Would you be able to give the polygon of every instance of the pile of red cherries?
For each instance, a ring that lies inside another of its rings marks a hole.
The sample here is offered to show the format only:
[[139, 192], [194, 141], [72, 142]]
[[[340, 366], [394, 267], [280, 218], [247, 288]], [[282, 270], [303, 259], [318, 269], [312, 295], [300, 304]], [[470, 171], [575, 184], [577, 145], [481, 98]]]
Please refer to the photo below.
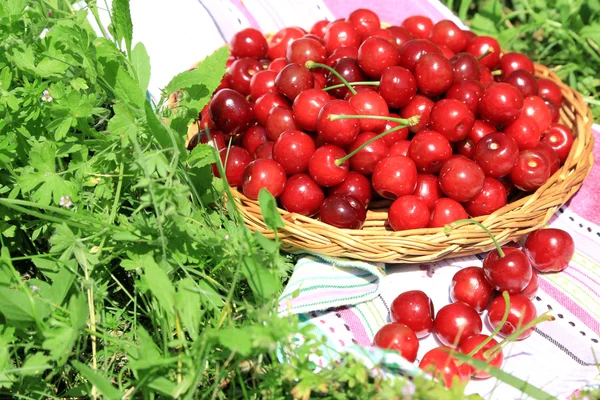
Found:
[[[382, 28], [378, 15], [367, 9], [357, 9], [345, 19], [317, 22], [308, 32], [298, 27], [286, 27], [268, 39], [256, 29], [248, 28], [236, 33], [229, 44], [231, 54], [224, 79], [199, 117], [200, 132], [188, 143], [191, 150], [200, 142], [219, 149], [227, 181], [249, 198], [256, 200], [261, 189], [266, 188], [286, 211], [313, 217], [338, 228], [361, 229], [370, 203], [376, 200], [392, 200], [388, 215], [389, 228], [396, 230], [441, 227], [458, 219], [487, 215], [506, 205], [511, 194], [535, 191], [547, 181], [567, 158], [574, 139], [571, 129], [557, 122], [563, 97], [559, 86], [550, 80], [534, 77], [534, 62], [523, 53], [502, 53], [496, 39], [464, 31], [449, 19], [434, 23], [425, 16], [410, 16], [399, 25]], [[213, 164], [213, 172], [220, 177], [219, 168]]]
[[[488, 371], [475, 369], [470, 364], [459, 361], [454, 355], [462, 353], [497, 368], [501, 367], [504, 358], [502, 349], [507, 343], [528, 338], [532, 333], [537, 323], [553, 319], [547, 315], [538, 316], [532, 300], [538, 288], [538, 277], [536, 272], [559, 272], [567, 267], [574, 254], [574, 243], [572, 237], [562, 229], [548, 228], [533, 232], [527, 238], [522, 249], [510, 246], [498, 247], [486, 255], [482, 267], [472, 266], [461, 269], [452, 278], [449, 295], [451, 303], [442, 307], [435, 315], [432, 301], [423, 291], [415, 290], [405, 292], [396, 297], [390, 308], [390, 318], [393, 322], [385, 325], [376, 333], [373, 344], [378, 347], [397, 351], [407, 360], [415, 362], [419, 348], [419, 340], [433, 332], [440, 345], [427, 352], [420, 360], [419, 367], [445, 383], [448, 388], [457, 382], [465, 382], [472, 378], [485, 379], [491, 376]], [[490, 336], [482, 333], [483, 325], [481, 314], [487, 310], [485, 319], [493, 332]], [[504, 339], [499, 342], [494, 338], [496, 334]]]

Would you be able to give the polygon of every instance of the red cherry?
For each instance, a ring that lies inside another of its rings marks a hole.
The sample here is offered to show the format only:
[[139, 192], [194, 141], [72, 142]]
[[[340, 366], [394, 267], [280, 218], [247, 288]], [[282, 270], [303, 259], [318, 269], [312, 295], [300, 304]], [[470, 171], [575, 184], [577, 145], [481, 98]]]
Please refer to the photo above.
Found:
[[327, 78], [324, 72], [315, 71], [311, 71], [312, 76], [313, 74], [314, 82], [314, 86], [312, 86], [316, 89], [322, 89], [326, 87]]
[[289, 102], [285, 97], [278, 93], [267, 93], [256, 100], [254, 104], [254, 112], [258, 123], [262, 125], [266, 125], [268, 117], [273, 109], [277, 107], [285, 108], [291, 110], [291, 107]]
[[[363, 92], [368, 92], [377, 93], [374, 87], [365, 85], [359, 85], [354, 88], [358, 95], [359, 94]], [[350, 92], [349, 92], [344, 96], [344, 100], [350, 101], [355, 95]]]
[[483, 66], [480, 68], [480, 72], [481, 76], [480, 81], [486, 88], [487, 84], [495, 82], [494, 76], [489, 69]]
[[410, 328], [403, 324], [395, 322], [387, 324], [380, 328], [374, 338], [373, 344], [380, 348], [394, 350], [398, 351], [402, 356], [404, 358], [413, 363], [416, 359], [419, 347], [419, 342], [416, 335]]
[[343, 58], [351, 58], [357, 60], [358, 56], [358, 47], [341, 47], [343, 48], [338, 48], [333, 51], [326, 60], [325, 64], [333, 68], [337, 61]]
[[556, 83], [551, 80], [542, 78], [537, 78], [538, 88], [538, 94], [542, 99], [547, 100], [553, 103], [558, 106], [562, 105], [563, 96], [560, 87]]
[[[362, 174], [367, 175], [371, 174], [377, 163], [387, 156], [389, 148], [381, 138], [363, 148], [350, 158], [350, 165], [351, 169]], [[370, 132], [365, 132], [360, 134], [348, 148], [349, 153], [355, 150], [369, 140], [373, 139], [377, 134]]]
[[273, 157], [285, 170], [288, 175], [305, 172], [308, 167], [308, 162], [315, 150], [315, 144], [312, 138], [305, 133], [297, 130], [284, 131], [276, 140], [273, 150]]
[[455, 143], [454, 148], [456, 153], [467, 158], [472, 159], [472, 157], [474, 150], [474, 146], [475, 146], [473, 142], [470, 138], [467, 138]]
[[321, 186], [326, 187], [335, 186], [343, 182], [348, 175], [348, 160], [339, 166], [335, 164], [336, 160], [343, 158], [346, 154], [343, 149], [334, 145], [328, 144], [316, 149], [309, 161], [308, 168], [310, 176]]
[[511, 247], [503, 247], [504, 257], [500, 257], [497, 250], [491, 250], [483, 261], [483, 271], [488, 282], [498, 291], [507, 291], [512, 294], [521, 292], [531, 280], [532, 268], [526, 256], [521, 250]]
[[548, 161], [550, 168], [550, 177], [559, 169], [560, 165], [560, 160], [556, 152], [551, 146], [545, 143], [541, 142], [534, 149], [534, 150], [545, 157]]
[[438, 46], [428, 40], [414, 39], [405, 43], [400, 49], [400, 65], [412, 72], [414, 72], [417, 63], [424, 54], [430, 53], [434, 53], [442, 55], [442, 53]]
[[393, 66], [385, 69], [381, 76], [379, 92], [387, 103], [389, 107], [398, 108], [405, 106], [413, 99], [417, 91], [417, 86], [416, 81], [413, 75], [408, 69], [398, 66]]
[[213, 130], [216, 128], [215, 125], [210, 116], [210, 103], [206, 105], [205, 105], [201, 112], [201, 116], [200, 127], [202, 129], [209, 129]]
[[444, 45], [446, 46], [456, 53], [460, 52], [466, 49], [468, 42], [467, 36], [455, 23], [449, 20], [441, 20], [432, 27], [429, 38], [432, 42], [438, 45]]
[[431, 210], [436, 202], [439, 198], [443, 197], [443, 193], [440, 188], [438, 179], [435, 175], [431, 174], [419, 173], [417, 176], [417, 183], [414, 195], [418, 198]]
[[276, 144], [272, 141], [268, 141], [256, 147], [254, 154], [254, 159], [268, 159], [273, 160], [273, 152], [274, 144]]
[[535, 73], [534, 65], [531, 59], [525, 55], [520, 53], [511, 52], [503, 55], [500, 60], [500, 67], [504, 77], [509, 75], [516, 70], [523, 69], [533, 74]]
[[505, 128], [503, 132], [515, 139], [520, 150], [534, 149], [540, 141], [540, 133], [539, 128], [536, 122], [533, 118], [526, 116], [521, 116]]
[[392, 303], [390, 309], [390, 314], [392, 321], [404, 324], [410, 328], [416, 335], [420, 339], [429, 335], [433, 329], [434, 323], [434, 307], [430, 298], [423, 292], [419, 290], [413, 290], [404, 292], [397, 296]]
[[[388, 116], [389, 110], [386, 102], [380, 94], [374, 91], [364, 91], [358, 93], [350, 98], [349, 102], [358, 115]], [[363, 132], [371, 132], [380, 130], [386, 126], [386, 120], [368, 119], [359, 119], [360, 129]]]
[[371, 180], [374, 190], [380, 195], [385, 198], [392, 199], [413, 193], [416, 186], [416, 182], [417, 170], [414, 161], [407, 157], [401, 156], [395, 156], [382, 159], [374, 168]]
[[451, 59], [457, 54], [447, 47], [443, 45], [439, 45], [441, 46], [437, 46], [440, 48], [442, 55], [448, 59]]
[[241, 58], [234, 61], [229, 70], [229, 80], [231, 88], [246, 96], [250, 94], [250, 83], [253, 76], [263, 70], [262, 64], [257, 60], [253, 58]]
[[435, 173], [439, 172], [442, 166], [452, 155], [452, 148], [448, 140], [440, 133], [433, 131], [421, 131], [414, 136], [409, 147], [409, 157], [413, 159], [419, 171], [427, 173]]
[[[252, 158], [246, 150], [237, 146], [232, 146], [228, 149], [224, 148], [219, 151], [219, 155], [224, 167], [227, 181], [231, 187], [237, 187], [241, 185], [242, 181], [242, 176], [247, 165], [252, 162]], [[220, 173], [215, 163], [212, 166], [212, 171], [215, 176], [220, 177]]]
[[281, 107], [275, 107], [270, 113], [267, 119], [265, 126], [267, 134], [270, 140], [276, 141], [278, 138], [284, 131], [297, 129], [293, 116], [292, 110], [287, 108]]
[[478, 58], [492, 50], [489, 54], [478, 60], [481, 65], [490, 69], [495, 69], [499, 62], [501, 51], [500, 46], [497, 40], [488, 36], [478, 36], [469, 42], [465, 50], [476, 58]]
[[410, 145], [411, 142], [408, 140], [399, 140], [399, 141], [395, 143], [390, 147], [389, 146], [389, 151], [388, 155], [391, 156], [397, 156], [399, 155], [404, 156], [408, 156], [408, 152]]
[[464, 79], [480, 80], [480, 65], [475, 57], [468, 53], [463, 52], [454, 55], [450, 60], [452, 64], [454, 73], [454, 82]]
[[292, 109], [295, 122], [300, 129], [308, 131], [317, 131], [317, 120], [319, 112], [326, 103], [334, 99], [326, 92], [319, 89], [308, 89], [299, 94], [294, 101]]
[[286, 180], [286, 176], [285, 171], [281, 165], [275, 161], [267, 159], [257, 159], [248, 164], [244, 172], [242, 180], [242, 188], [244, 195], [253, 200], [257, 200], [260, 191], [263, 187], [276, 198], [282, 194], [285, 188]]
[[538, 288], [538, 284], [539, 280], [537, 272], [534, 270], [532, 273], [532, 277], [529, 283], [521, 293], [524, 296], [532, 300], [537, 292]]
[[535, 191], [545, 183], [550, 176], [550, 165], [548, 159], [540, 153], [534, 150], [525, 150], [520, 152], [519, 156], [515, 165], [511, 171], [510, 176], [511, 180], [515, 186], [521, 190], [528, 192]]
[[472, 140], [474, 144], [477, 144], [481, 138], [491, 133], [496, 133], [495, 128], [489, 124], [484, 122], [480, 120], [475, 120], [473, 127], [468, 137]]
[[440, 198], [435, 202], [431, 212], [431, 218], [428, 227], [433, 228], [442, 227], [455, 221], [468, 218], [466, 211], [460, 203], [450, 198]]
[[462, 202], [468, 201], [480, 193], [484, 185], [485, 174], [476, 162], [462, 156], [456, 155], [451, 158], [444, 163], [439, 173], [439, 180], [442, 191], [449, 197], [457, 201]]
[[348, 195], [358, 200], [367, 208], [371, 200], [372, 194], [371, 182], [364, 175], [351, 171], [343, 182], [330, 189], [329, 195]]
[[424, 39], [428, 38], [433, 27], [433, 23], [431, 19], [425, 16], [421, 15], [415, 15], [407, 18], [402, 22], [402, 27], [406, 28], [412, 35], [418, 38]]
[[483, 120], [495, 126], [502, 125], [507, 125], [514, 121], [520, 115], [524, 102], [523, 97], [520, 91], [515, 87], [506, 83], [492, 83], [486, 88], [482, 97], [479, 103], [479, 113]]
[[356, 29], [361, 38], [366, 38], [369, 34], [375, 30], [380, 28], [381, 23], [379, 18], [377, 14], [370, 10], [362, 8], [363, 9], [357, 9], [350, 13], [346, 20], [348, 22]]
[[446, 346], [441, 346], [428, 351], [423, 357], [419, 365], [419, 368], [424, 371], [431, 374], [435, 377], [441, 377], [446, 387], [450, 388], [456, 383], [460, 384], [467, 381], [471, 374], [471, 370], [468, 364], [461, 364], [459, 367], [459, 361], [451, 355], [453, 349]]
[[253, 75], [250, 81], [250, 93], [251, 97], [255, 100], [267, 93], [274, 92], [276, 91], [275, 84], [275, 80], [277, 73], [273, 71], [269, 70], [263, 70]]
[[[360, 68], [357, 59], [346, 57], [337, 61], [332, 67], [343, 77], [349, 82], [363, 81], [367, 78]], [[348, 88], [344, 87], [333, 89], [329, 93], [338, 98], [343, 98], [350, 92]], [[329, 74], [327, 80], [327, 86], [334, 86], [342, 83], [337, 76], [333, 74]]]
[[432, 109], [435, 103], [429, 98], [423, 95], [417, 94], [409, 102], [405, 107], [401, 109], [400, 116], [403, 118], [410, 118], [411, 116], [418, 115], [420, 116], [420, 120], [418, 124], [414, 126], [410, 126], [409, 129], [410, 132], [416, 133], [425, 129], [429, 125], [431, 109]]
[[468, 267], [460, 270], [453, 276], [450, 288], [450, 297], [453, 302], [461, 302], [467, 304], [479, 313], [482, 313], [487, 307], [494, 293], [494, 289], [489, 284], [485, 278], [482, 268], [478, 267]]
[[325, 198], [323, 191], [307, 174], [297, 174], [290, 177], [287, 181], [283, 192], [280, 198], [281, 204], [287, 211], [307, 216], [314, 216], [318, 211]]
[[464, 303], [459, 302], [446, 305], [439, 310], [435, 318], [434, 325], [434, 330], [438, 339], [445, 345], [451, 347], [456, 347], [465, 339], [473, 335], [481, 333], [482, 327], [482, 319], [474, 308]]
[[492, 133], [481, 138], [475, 147], [473, 154], [473, 160], [478, 163], [486, 175], [497, 178], [505, 176], [509, 174], [519, 158], [519, 152], [517, 143], [512, 137], [502, 133]]
[[319, 136], [323, 138], [326, 142], [342, 147], [350, 145], [356, 138], [360, 130], [359, 119], [350, 119], [330, 120], [330, 115], [358, 115], [355, 109], [348, 101], [340, 100], [332, 100], [325, 105], [318, 114], [317, 125], [317, 129]]
[[429, 209], [425, 203], [414, 195], [406, 195], [397, 198], [390, 207], [388, 213], [388, 221], [393, 230], [397, 231], [415, 229], [419, 229], [427, 227], [430, 219], [430, 213]]
[[544, 132], [548, 129], [552, 122], [552, 116], [550, 110], [546, 104], [545, 104], [543, 99], [537, 96], [529, 96], [524, 99], [523, 106], [521, 113], [522, 116], [528, 116], [532, 118], [537, 123], [540, 132]]
[[428, 96], [438, 96], [446, 92], [451, 86], [454, 79], [454, 75], [452, 65], [449, 60], [440, 54], [434, 53], [427, 53], [420, 58], [415, 67], [415, 77], [419, 91]]
[[451, 142], [456, 142], [466, 138], [471, 131], [475, 120], [474, 116], [467, 105], [458, 100], [452, 99], [444, 99], [437, 102], [433, 107], [431, 111], [430, 118], [433, 130], [437, 131], [443, 135]]
[[230, 41], [229, 46], [232, 55], [237, 58], [250, 57], [260, 59], [265, 57], [268, 49], [268, 45], [266, 40], [261, 32], [253, 28], [246, 28], [236, 33]]
[[322, 222], [343, 229], [360, 229], [363, 225], [366, 219], [366, 211], [362, 203], [350, 196], [346, 195], [333, 195], [325, 199], [320, 208], [319, 213], [319, 217]]
[[268, 55], [269, 59], [273, 60], [277, 58], [285, 58], [288, 47], [291, 42], [304, 36], [305, 32], [301, 29], [297, 27], [286, 27], [278, 32], [270, 39], [269, 44]]
[[463, 102], [469, 109], [473, 115], [477, 115], [478, 105], [480, 100], [484, 92], [484, 86], [479, 81], [470, 79], [464, 79], [459, 81], [455, 80], [452, 86], [447, 90], [445, 98], [448, 99], [454, 99]]
[[491, 214], [507, 204], [507, 192], [505, 187], [501, 182], [494, 178], [490, 177], [485, 177], [483, 188], [477, 195], [470, 200], [464, 203], [464, 207], [469, 214], [474, 217]]
[[273, 71], [277, 73], [283, 69], [289, 63], [286, 58], [282, 57], [283, 58], [277, 58], [270, 62], [267, 69]]
[[504, 82], [512, 85], [518, 88], [521, 92], [524, 97], [533, 96], [538, 94], [538, 84], [536, 79], [533, 74], [528, 71], [524, 70], [516, 70], [506, 77], [504, 78]]
[[562, 163], [566, 160], [568, 156], [574, 141], [574, 137], [572, 132], [566, 125], [555, 123], [550, 125], [548, 129], [542, 134], [541, 142], [550, 145], [555, 151], [559, 158], [561, 163]]
[[[506, 337], [530, 323], [537, 317], [537, 311], [531, 300], [521, 294], [509, 294], [509, 314], [506, 322], [499, 331], [499, 336]], [[489, 307], [487, 317], [490, 325], [494, 330], [499, 326], [505, 313], [506, 303], [503, 296], [498, 296], [492, 302]], [[533, 326], [518, 336], [517, 340], [523, 340], [530, 336], [534, 330]]]
[[[198, 141], [202, 144], [206, 144], [214, 148], [219, 151], [227, 146], [225, 136], [223, 133], [215, 129], [211, 129], [207, 134], [207, 130], [203, 130], [193, 136], [190, 140], [187, 146], [187, 150], [192, 150], [198, 145]], [[210, 135], [210, 141], [209, 138], [209, 133]]]
[[478, 35], [473, 32], [472, 31], [463, 29], [462, 31], [464, 32], [468, 39], [469, 44], [470, 42], [470, 41], [477, 37], [477, 36]]
[[411, 40], [415, 37], [404, 27], [396, 26], [390, 26], [386, 28], [386, 29], [390, 31], [395, 37], [395, 42], [399, 49], [403, 45], [410, 40]]
[[287, 60], [291, 63], [295, 63], [304, 66], [307, 61], [313, 61], [319, 63], [323, 63], [327, 56], [325, 48], [318, 40], [306, 37], [302, 37], [291, 42], [288, 46], [286, 54]]
[[[491, 349], [499, 343], [493, 338], [479, 350], [472, 355], [473, 358], [479, 360], [484, 361], [491, 366], [497, 368], [501, 368], [504, 358], [501, 348], [498, 352], [493, 353], [496, 355], [490, 360], [484, 354], [487, 350]], [[479, 335], [474, 335], [462, 341], [459, 347], [459, 351], [464, 354], [469, 354], [477, 347], [489, 337], [483, 334], [477, 334]], [[486, 379], [492, 377], [489, 373], [482, 370], [478, 370], [473, 367], [471, 367], [474, 378], [481, 379]]]
[[387, 40], [380, 37], [368, 37], [360, 46], [358, 52], [358, 63], [362, 70], [370, 77], [379, 78], [385, 69], [389, 67], [398, 65], [400, 61], [400, 51], [396, 45], [391, 43]]
[[311, 28], [310, 33], [319, 37], [322, 39], [324, 37], [326, 29], [330, 22], [329, 20], [320, 20], [315, 23]]
[[551, 114], [551, 119], [552, 123], [558, 123], [560, 118], [559, 107], [553, 103], [547, 100], [544, 100], [544, 102], [549, 109]]
[[524, 250], [528, 257], [532, 266], [541, 272], [559, 272], [567, 268], [574, 254], [575, 250], [574, 242], [570, 234], [563, 230], [555, 228], [547, 228], [535, 231], [530, 234], [526, 240]]
[[[251, 127], [246, 131], [242, 137], [242, 146], [247, 150], [249, 154], [254, 154], [257, 147], [264, 143], [268, 141], [268, 137], [265, 128], [259, 125]], [[211, 136], [213, 133], [211, 130]]]
[[[408, 127], [404, 127], [393, 132], [386, 134], [382, 139], [389, 147], [401, 140], [407, 140], [409, 132]], [[385, 125], [380, 129], [374, 132], [379, 134], [388, 131], [401, 125], [399, 122], [387, 120]], [[395, 118], [400, 118], [400, 116], [390, 112], [387, 116]]]
[[232, 89], [225, 88], [216, 93], [212, 98], [210, 102], [210, 116], [219, 130], [226, 134], [234, 135], [235, 133], [243, 132], [249, 128], [254, 118], [254, 114], [250, 105], [243, 95]]
[[329, 24], [326, 29], [326, 32], [324, 37], [325, 45], [328, 54], [330, 54], [337, 48], [350, 46], [359, 47], [360, 43], [360, 35], [351, 23], [339, 20]]
[[278, 74], [275, 80], [275, 85], [278, 91], [292, 101], [303, 91], [312, 88], [314, 84], [314, 77], [308, 69], [302, 65], [291, 63], [282, 69]]

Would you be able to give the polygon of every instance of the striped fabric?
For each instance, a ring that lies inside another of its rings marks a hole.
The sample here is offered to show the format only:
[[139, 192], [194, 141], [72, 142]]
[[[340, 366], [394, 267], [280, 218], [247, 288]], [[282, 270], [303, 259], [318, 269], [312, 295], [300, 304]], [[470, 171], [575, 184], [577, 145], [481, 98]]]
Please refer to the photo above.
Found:
[[[453, 274], [462, 267], [481, 264], [485, 254], [435, 263], [418, 265], [384, 265], [332, 259], [315, 254], [306, 254], [298, 263], [288, 285], [280, 298], [279, 312], [282, 316], [288, 313], [298, 314], [303, 325], [310, 324], [328, 340], [320, 356], [312, 355], [316, 365], [323, 367], [341, 359], [343, 354], [352, 353], [374, 368], [381, 365], [385, 367], [380, 373], [401, 372], [408, 375], [421, 373], [416, 367], [396, 354], [370, 347], [376, 331], [389, 320], [389, 305], [398, 294], [406, 290], [421, 289], [431, 297], [437, 310], [448, 303], [448, 285]], [[550, 225], [567, 230], [575, 238], [576, 254], [569, 268], [561, 273], [541, 276], [538, 293], [534, 303], [540, 313], [550, 309], [557, 321], [540, 324], [530, 338], [507, 347], [504, 369], [561, 398], [567, 398], [576, 390], [588, 384], [599, 383], [594, 353], [600, 354], [598, 345], [600, 330], [600, 207], [600, 167], [594, 167], [584, 186], [550, 221]], [[147, 48], [153, 68], [149, 91], [156, 97], [172, 77], [225, 44], [239, 30], [251, 26], [266, 32], [274, 32], [286, 26], [300, 26], [308, 30], [317, 20], [343, 18], [355, 9], [367, 6], [362, 0], [130, 0], [134, 27], [134, 42], [143, 41]], [[460, 24], [459, 20], [436, 0], [383, 0], [367, 4], [386, 22], [396, 24], [412, 14], [428, 15], [432, 20], [451, 19]], [[523, 397], [518, 391], [493, 380], [469, 382], [468, 393], [478, 393], [487, 399], [517, 399]], [[435, 338], [431, 336], [421, 341], [417, 362], [427, 350], [437, 345]], [[596, 143], [600, 138], [600, 127], [595, 126]], [[600, 150], [596, 147], [594, 153], [597, 158]], [[105, 12], [101, 20], [109, 21]]]

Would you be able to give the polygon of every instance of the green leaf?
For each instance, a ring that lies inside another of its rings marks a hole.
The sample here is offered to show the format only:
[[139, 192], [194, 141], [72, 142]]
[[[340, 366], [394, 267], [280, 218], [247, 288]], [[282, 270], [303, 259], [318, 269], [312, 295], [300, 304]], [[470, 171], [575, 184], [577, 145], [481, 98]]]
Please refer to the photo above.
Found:
[[253, 336], [251, 330], [247, 328], [224, 328], [217, 332], [217, 336], [221, 344], [231, 350], [239, 353], [245, 357], [251, 354], [252, 350], [252, 338]]
[[104, 398], [111, 400], [119, 400], [125, 395], [120, 390], [113, 386], [110, 380], [99, 374], [92, 369], [86, 365], [78, 361], [72, 361], [71, 363], [81, 374], [81, 375], [97, 388], [99, 393], [104, 396]]
[[115, 61], [107, 61], [104, 65], [103, 75], [105, 80], [114, 91], [116, 99], [141, 110], [146, 100], [146, 95], [145, 93], [125, 69]]
[[4, 315], [7, 320], [19, 323], [30, 323], [35, 321], [34, 313], [39, 318], [45, 318], [50, 312], [49, 305], [33, 298], [33, 305], [26, 293], [18, 290], [0, 287], [0, 312]]
[[119, 39], [124, 38], [128, 52], [131, 52], [131, 47], [133, 32], [133, 27], [131, 19], [129, 0], [114, 0], [113, 3], [112, 14], [114, 22], [114, 26], [117, 33], [117, 38]]
[[111, 134], [125, 137], [134, 136], [138, 135], [139, 129], [135, 121], [134, 115], [125, 107], [120, 103], [116, 103], [113, 108], [115, 115], [109, 120], [108, 125], [108, 129]]
[[56, 59], [44, 58], [38, 64], [35, 68], [35, 72], [42, 77], [60, 76], [64, 74], [67, 70], [69, 66], [66, 63]]
[[595, 23], [590, 25], [589, 25], [582, 28], [579, 33], [581, 37], [590, 39], [600, 46], [600, 25], [599, 23]]
[[54, 276], [51, 288], [52, 296], [58, 305], [62, 305], [75, 279], [75, 275], [67, 267], [63, 266], [59, 268], [59, 272]]
[[263, 187], [259, 193], [258, 199], [261, 210], [261, 213], [266, 224], [269, 229], [274, 230], [278, 228], [284, 227], [285, 225], [277, 209], [277, 204], [275, 199], [271, 193]]
[[9, 16], [18, 16], [22, 14], [28, 2], [28, 0], [9, 0], [3, 5], [4, 7], [5, 13]]
[[58, 141], [62, 140], [66, 136], [72, 125], [73, 121], [72, 117], [67, 117], [61, 120], [60, 119], [60, 123], [54, 132], [54, 137], [56, 141]]
[[155, 262], [153, 257], [149, 254], [144, 258], [146, 262], [144, 266], [145, 273], [144, 276], [150, 290], [160, 305], [167, 314], [172, 315], [175, 309], [175, 290], [170, 279], [164, 270]]
[[258, 231], [253, 231], [253, 235], [258, 244], [265, 250], [269, 253], [273, 253], [278, 252], [279, 248], [278, 244], [274, 241], [267, 238], [264, 235]]
[[30, 153], [30, 164], [39, 172], [50, 172], [54, 173], [56, 171], [55, 166], [55, 158], [54, 154], [55, 150], [54, 146], [52, 142], [35, 142], [32, 147]]
[[274, 271], [267, 268], [263, 265], [259, 263], [251, 256], [244, 256], [241, 270], [254, 294], [259, 297], [264, 299], [273, 298], [280, 292], [282, 285], [280, 279], [276, 276]]
[[145, 111], [148, 124], [151, 132], [157, 140], [163, 149], [172, 149], [175, 145], [178, 149], [180, 156], [187, 157], [187, 152], [185, 148], [183, 139], [181, 137], [174, 135], [170, 135], [167, 129], [159, 120], [149, 102], [146, 100], [145, 107]]
[[201, 296], [196, 290], [196, 285], [194, 281], [188, 277], [179, 281], [177, 285], [178, 289], [176, 297], [176, 306], [183, 326], [193, 340], [197, 340], [202, 316], [201, 307]]
[[483, 16], [480, 14], [476, 14], [473, 19], [471, 23], [471, 29], [475, 32], [480, 35], [494, 36], [497, 35], [498, 31], [493, 20]]
[[149, 56], [143, 43], [137, 43], [134, 48], [131, 55], [132, 63], [137, 75], [139, 84], [141, 88], [145, 91], [148, 89], [151, 73], [151, 68]]
[[194, 168], [201, 168], [208, 165], [213, 164], [215, 161], [214, 152], [212, 147], [206, 144], [199, 143], [192, 151], [190, 156], [188, 160], [189, 164]]
[[19, 370], [19, 374], [23, 376], [33, 376], [38, 375], [44, 371], [44, 370], [52, 368], [51, 362], [51, 358], [45, 355], [41, 351], [28, 357], [23, 365]]

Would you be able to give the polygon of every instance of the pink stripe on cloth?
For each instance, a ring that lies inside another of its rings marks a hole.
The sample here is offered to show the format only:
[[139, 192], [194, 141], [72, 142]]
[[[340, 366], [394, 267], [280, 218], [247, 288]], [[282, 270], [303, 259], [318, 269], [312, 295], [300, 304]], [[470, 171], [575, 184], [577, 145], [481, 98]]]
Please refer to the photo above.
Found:
[[259, 25], [254, 17], [244, 5], [242, 1], [240, 0], [229, 0], [229, 2], [237, 8], [246, 18], [252, 27], [253, 27], [260, 30], [260, 25]]
[[551, 296], [586, 325], [590, 329], [597, 333], [600, 333], [600, 322], [593, 317], [584, 309], [554, 286], [542, 278], [539, 281], [539, 288]]
[[345, 307], [336, 311], [340, 313], [340, 314], [348, 326], [349, 326], [354, 337], [357, 341], [359, 345], [364, 346], [370, 346], [371, 344], [369, 337], [365, 329], [365, 327], [358, 316], [348, 307]]

